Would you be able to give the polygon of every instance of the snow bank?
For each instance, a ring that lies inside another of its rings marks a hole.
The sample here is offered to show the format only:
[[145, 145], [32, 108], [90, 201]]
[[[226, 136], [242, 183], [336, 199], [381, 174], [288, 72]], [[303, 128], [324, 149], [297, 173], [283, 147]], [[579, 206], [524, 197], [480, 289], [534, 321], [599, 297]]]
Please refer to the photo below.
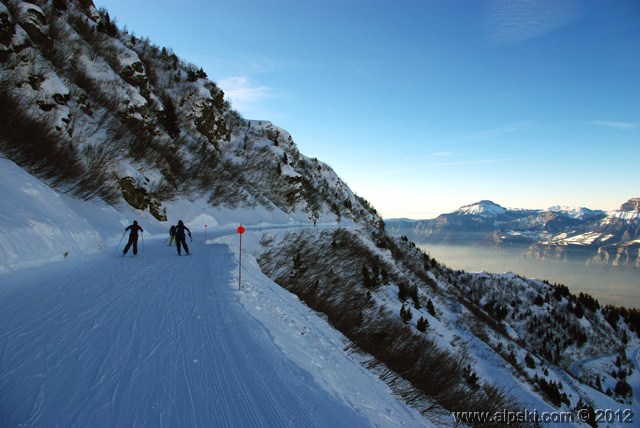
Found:
[[93, 226], [66, 203], [71, 199], [57, 193], [10, 161], [0, 157], [0, 179], [3, 203], [0, 207], [0, 272], [35, 266], [54, 261], [62, 260], [67, 257], [100, 251], [105, 245], [103, 238]]

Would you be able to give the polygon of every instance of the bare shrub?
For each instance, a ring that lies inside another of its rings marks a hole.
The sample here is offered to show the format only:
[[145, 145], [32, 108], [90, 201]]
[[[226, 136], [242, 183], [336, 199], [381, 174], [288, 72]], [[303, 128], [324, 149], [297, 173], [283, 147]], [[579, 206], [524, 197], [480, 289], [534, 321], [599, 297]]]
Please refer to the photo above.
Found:
[[86, 165], [72, 143], [46, 120], [30, 116], [19, 102], [9, 95], [7, 91], [0, 91], [0, 108], [6, 112], [0, 124], [0, 149], [5, 156], [32, 174], [42, 179], [55, 188], [84, 199], [99, 197], [110, 203], [119, 201], [119, 190], [115, 187], [113, 174], [109, 168], [116, 156], [117, 149], [111, 145], [89, 146], [82, 151], [86, 158]]
[[2, 90], [0, 94], [0, 108], [3, 112], [3, 119], [0, 123], [0, 148], [6, 157], [35, 175], [47, 181], [51, 186], [75, 186], [86, 170], [73, 147], [65, 143], [52, 124], [45, 119], [31, 117], [20, 103], [6, 91]]
[[[396, 313], [374, 303], [362, 280], [362, 265], [383, 264], [373, 250], [352, 233], [342, 228], [332, 232], [324, 231], [318, 236], [302, 232], [288, 235], [279, 243], [274, 245], [259, 258], [259, 263], [264, 272], [276, 282], [297, 295], [310, 307], [327, 315], [329, 322], [353, 342], [353, 347], [374, 357], [370, 362], [370, 367], [376, 367], [379, 374], [407, 401], [425, 413], [442, 415], [452, 411], [485, 411], [489, 409], [514, 409], [514, 401], [502, 390], [494, 385], [484, 385], [469, 381], [470, 376], [466, 376], [467, 364], [464, 356], [455, 354], [442, 348], [426, 335], [405, 324]], [[384, 265], [392, 281], [398, 282], [403, 278], [393, 266]], [[406, 259], [409, 254], [397, 254]], [[424, 289], [430, 285], [423, 284]]]
[[80, 197], [84, 199], [89, 199], [98, 196], [106, 202], [112, 204], [118, 202], [121, 196], [121, 192], [115, 183], [117, 178], [115, 173], [111, 170], [110, 166], [114, 164], [118, 158], [118, 147], [114, 142], [109, 143], [105, 143], [98, 145], [85, 146], [82, 152], [85, 158], [87, 165], [87, 170], [80, 181], [76, 193]]

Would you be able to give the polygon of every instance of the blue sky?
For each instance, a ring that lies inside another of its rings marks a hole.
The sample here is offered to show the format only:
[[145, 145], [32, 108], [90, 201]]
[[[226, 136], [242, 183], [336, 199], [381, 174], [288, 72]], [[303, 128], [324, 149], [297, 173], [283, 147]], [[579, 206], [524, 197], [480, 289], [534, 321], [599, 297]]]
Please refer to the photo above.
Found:
[[248, 119], [266, 119], [289, 131], [304, 155], [316, 157], [332, 166], [355, 192], [371, 202], [384, 217], [430, 218], [485, 198], [510, 208], [546, 208], [553, 205], [577, 205], [612, 210], [631, 197], [640, 197], [640, 2], [633, 0], [524, 0], [520, 1], [342, 0], [139, 0], [94, 0], [97, 7], [104, 7], [119, 24], [138, 36], [147, 36], [157, 45], [172, 48], [179, 57], [200, 66], [226, 93], [234, 108]]

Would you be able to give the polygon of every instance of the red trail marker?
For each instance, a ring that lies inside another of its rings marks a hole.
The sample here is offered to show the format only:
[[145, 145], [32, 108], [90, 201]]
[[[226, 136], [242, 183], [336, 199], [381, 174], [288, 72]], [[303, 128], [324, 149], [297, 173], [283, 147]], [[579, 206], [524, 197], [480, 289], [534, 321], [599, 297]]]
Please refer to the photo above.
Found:
[[241, 224], [237, 229], [237, 231], [239, 235], [240, 240], [239, 261], [239, 291], [241, 288], [241, 276], [242, 268], [241, 270], [242, 260], [242, 235], [245, 231], [245, 229]]

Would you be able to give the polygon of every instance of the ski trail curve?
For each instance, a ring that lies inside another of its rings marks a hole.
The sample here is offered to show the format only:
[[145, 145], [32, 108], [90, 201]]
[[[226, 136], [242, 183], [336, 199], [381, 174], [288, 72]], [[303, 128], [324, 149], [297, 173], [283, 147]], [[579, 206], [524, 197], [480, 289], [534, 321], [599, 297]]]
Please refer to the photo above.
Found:
[[262, 326], [245, 311], [231, 282], [237, 264], [226, 245], [189, 243], [194, 255], [179, 258], [174, 247], [168, 248], [159, 240], [148, 240], [137, 258], [103, 255], [69, 267], [63, 263], [7, 276], [11, 283], [0, 288], [0, 426], [133, 427], [238, 427], [345, 427], [372, 426], [370, 422], [315, 383], [312, 376], [289, 361]]

